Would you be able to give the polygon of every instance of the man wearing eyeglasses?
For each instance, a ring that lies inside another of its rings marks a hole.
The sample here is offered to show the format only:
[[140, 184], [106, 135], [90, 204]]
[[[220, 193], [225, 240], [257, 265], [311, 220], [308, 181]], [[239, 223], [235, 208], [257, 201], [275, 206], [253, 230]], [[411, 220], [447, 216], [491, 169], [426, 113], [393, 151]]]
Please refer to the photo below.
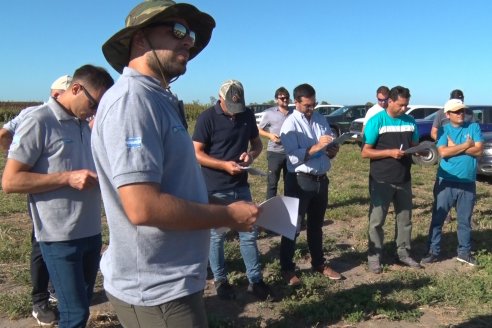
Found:
[[456, 206], [458, 224], [457, 229], [458, 243], [456, 260], [474, 267], [477, 263], [471, 252], [471, 220], [476, 197], [476, 172], [477, 158], [482, 155], [483, 147], [483, 139], [479, 125], [474, 122], [466, 122], [464, 118], [466, 107], [460, 99], [451, 99], [444, 105], [444, 112], [450, 123], [443, 126], [439, 129], [436, 145], [441, 158], [434, 187], [434, 203], [432, 209], [432, 218], [429, 230], [428, 253], [421, 261], [422, 264], [429, 264], [439, 261], [442, 227], [448, 213], [452, 206]]
[[383, 250], [384, 232], [383, 228], [390, 204], [393, 203], [396, 215], [396, 254], [401, 264], [415, 268], [422, 268], [411, 256], [411, 232], [412, 228], [411, 215], [412, 208], [411, 171], [412, 158], [403, 151], [419, 143], [419, 137], [417, 127], [414, 119], [405, 113], [410, 99], [410, 90], [401, 86], [390, 89], [387, 109], [374, 115], [367, 123], [363, 140], [362, 157], [370, 159], [369, 193], [370, 199], [368, 237], [368, 270], [379, 275], [382, 271], [381, 263]]
[[[337, 145], [330, 144], [333, 139], [332, 132], [325, 118], [318, 112], [314, 110], [316, 103], [316, 94], [314, 88], [308, 84], [301, 84], [294, 89], [294, 99], [296, 107], [292, 114], [288, 116], [281, 128], [280, 135], [288, 160], [287, 165], [288, 170], [285, 183], [285, 195], [287, 196], [299, 198], [298, 227], [306, 214], [306, 232], [311, 261], [312, 271], [320, 274], [332, 280], [340, 280], [342, 276], [325, 263], [325, 258], [323, 252], [323, 223], [328, 203], [328, 189], [329, 181], [327, 173], [331, 167], [330, 159], [336, 155], [339, 149]], [[293, 286], [299, 285], [301, 281], [295, 272], [294, 258], [296, 241], [282, 236], [280, 247], [280, 262], [283, 278], [288, 285]]]
[[365, 115], [363, 124], [362, 133], [363, 135], [365, 125], [366, 125], [370, 118], [372, 117], [379, 112], [384, 110], [388, 107], [389, 91], [390, 91], [388, 87], [383, 85], [378, 88], [376, 93], [377, 99], [377, 103], [367, 110], [366, 115]]
[[280, 87], [275, 92], [275, 99], [277, 103], [277, 106], [266, 109], [262, 118], [258, 126], [260, 136], [268, 138], [267, 155], [268, 168], [267, 181], [266, 199], [269, 199], [277, 195], [277, 188], [281, 172], [285, 183], [285, 175], [287, 172], [286, 155], [280, 139], [280, 128], [285, 120], [292, 112], [288, 105], [290, 97], [289, 92], [284, 87]]
[[123, 327], [207, 327], [207, 320], [203, 300], [203, 292], [206, 282], [210, 235], [210, 228], [227, 227], [240, 231], [249, 231], [256, 220], [259, 210], [253, 203], [237, 202], [227, 205], [209, 205], [205, 182], [196, 158], [192, 142], [179, 113], [179, 100], [169, 91], [169, 84], [185, 73], [188, 61], [196, 57], [207, 46], [216, 23], [212, 17], [189, 4], [163, 0], [141, 2], [129, 13], [124, 28], [112, 36], [102, 47], [103, 53], [110, 65], [122, 75], [101, 101], [95, 120], [92, 140], [93, 152], [109, 227], [110, 243], [101, 260], [101, 271], [104, 276], [104, 289]]
[[[95, 113], [99, 99], [113, 83], [111, 76], [102, 68], [89, 65], [84, 65], [76, 70], [72, 80], [66, 91], [33, 111], [23, 119], [16, 131], [9, 151], [2, 181], [3, 190], [7, 193], [29, 193], [29, 211], [33, 219], [35, 235], [38, 242], [52, 282], [57, 293], [60, 316], [59, 327], [84, 327], [89, 317], [89, 307], [99, 265], [101, 244], [101, 198], [90, 145], [91, 131], [86, 120]], [[39, 320], [33, 307], [33, 315]]]

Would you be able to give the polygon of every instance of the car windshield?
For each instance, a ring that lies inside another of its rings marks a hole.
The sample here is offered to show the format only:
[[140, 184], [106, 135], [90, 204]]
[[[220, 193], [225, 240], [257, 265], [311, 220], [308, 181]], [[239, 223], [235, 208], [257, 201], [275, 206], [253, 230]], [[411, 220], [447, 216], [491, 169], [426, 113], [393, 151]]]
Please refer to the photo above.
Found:
[[437, 114], [437, 112], [435, 112], [425, 117], [423, 120], [434, 120], [434, 119]]
[[350, 108], [349, 106], [346, 106], [339, 108], [333, 112], [328, 115], [330, 116], [336, 116], [341, 115], [348, 111]]

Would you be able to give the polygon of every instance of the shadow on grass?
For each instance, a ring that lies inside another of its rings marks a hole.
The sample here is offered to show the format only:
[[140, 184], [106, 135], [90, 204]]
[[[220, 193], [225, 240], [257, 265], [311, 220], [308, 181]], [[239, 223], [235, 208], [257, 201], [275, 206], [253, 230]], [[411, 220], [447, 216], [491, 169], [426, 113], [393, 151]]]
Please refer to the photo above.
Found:
[[370, 200], [368, 197], [350, 197], [352, 198], [343, 201], [329, 202], [328, 209], [328, 210], [340, 207], [342, 207], [359, 204], [360, 205], [368, 205]]
[[492, 315], [483, 315], [476, 317], [472, 318], [467, 321], [457, 325], [453, 326], [455, 328], [484, 328], [491, 327], [492, 325]]
[[[407, 290], [414, 290], [424, 287], [432, 281], [428, 278], [420, 278], [407, 283], [397, 279], [386, 282], [359, 285], [351, 289], [332, 292], [326, 292], [326, 286], [320, 285], [297, 291], [292, 289], [278, 288], [277, 291], [286, 293], [284, 302], [280, 306], [281, 319], [264, 319], [263, 324], [259, 318], [248, 318], [240, 315], [247, 304], [240, 301], [224, 302], [221, 307], [220, 313], [213, 311], [214, 299], [205, 299], [211, 311], [208, 312], [210, 327], [257, 327], [261, 326], [276, 327], [299, 327], [325, 325], [331, 325], [351, 317], [352, 321], [363, 321], [377, 315], [382, 315], [392, 320], [399, 320], [416, 321], [422, 314], [417, 305], [402, 301], [396, 301], [387, 297], [391, 293]], [[301, 294], [307, 292], [313, 295], [318, 294], [314, 289], [319, 289], [320, 296], [307, 297]]]

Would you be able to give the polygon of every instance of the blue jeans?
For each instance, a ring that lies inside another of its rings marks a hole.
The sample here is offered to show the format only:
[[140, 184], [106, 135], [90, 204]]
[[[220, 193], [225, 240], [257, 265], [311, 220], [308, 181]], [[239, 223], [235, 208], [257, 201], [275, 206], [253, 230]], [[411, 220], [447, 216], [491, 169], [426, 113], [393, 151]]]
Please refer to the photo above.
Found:
[[40, 242], [41, 251], [49, 272], [50, 278], [56, 290], [58, 301], [58, 308], [60, 313], [59, 328], [85, 327], [89, 316], [89, 308], [97, 273], [99, 267], [100, 253], [102, 242], [101, 235], [99, 234], [94, 236], [73, 240], [57, 242]]
[[[252, 232], [239, 232], [240, 245], [240, 249], [243, 260], [246, 267], [246, 274], [250, 283], [256, 283], [262, 280], [261, 266], [259, 257], [259, 253], [256, 240], [258, 232], [256, 226]], [[227, 280], [227, 271], [225, 267], [224, 244], [226, 232], [220, 232], [215, 229], [211, 229], [211, 234], [209, 258], [210, 266], [214, 276], [214, 281], [222, 281]], [[226, 190], [212, 193], [212, 196], [219, 198], [229, 203], [240, 200], [251, 201], [252, 199], [249, 186], [236, 188], [231, 190]]]
[[440, 252], [440, 244], [442, 232], [442, 227], [445, 219], [451, 208], [455, 205], [456, 207], [458, 227], [457, 226], [458, 244], [457, 252], [459, 256], [468, 256], [471, 251], [471, 219], [476, 197], [476, 183], [463, 183], [443, 180], [437, 178], [434, 186], [434, 202], [432, 212], [432, 218], [429, 230], [429, 238], [428, 242], [429, 252], [437, 256]]

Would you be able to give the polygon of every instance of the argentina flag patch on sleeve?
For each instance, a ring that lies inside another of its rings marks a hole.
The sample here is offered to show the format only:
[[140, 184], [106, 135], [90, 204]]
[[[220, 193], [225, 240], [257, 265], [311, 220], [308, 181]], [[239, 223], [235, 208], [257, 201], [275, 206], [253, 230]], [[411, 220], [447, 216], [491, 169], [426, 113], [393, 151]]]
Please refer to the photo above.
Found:
[[140, 137], [127, 137], [125, 141], [126, 142], [126, 146], [128, 149], [139, 148], [142, 146], [142, 138]]

